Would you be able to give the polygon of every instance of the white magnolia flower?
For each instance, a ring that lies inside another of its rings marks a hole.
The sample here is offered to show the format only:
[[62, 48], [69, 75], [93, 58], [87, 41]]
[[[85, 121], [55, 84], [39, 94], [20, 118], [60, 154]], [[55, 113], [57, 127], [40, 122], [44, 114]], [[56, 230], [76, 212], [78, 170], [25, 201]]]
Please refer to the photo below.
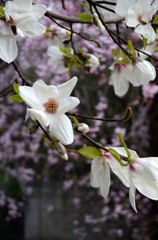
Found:
[[[140, 158], [135, 151], [131, 150], [129, 150], [131, 154], [130, 161], [129, 165], [125, 166], [121, 166], [123, 170], [124, 171], [119, 172], [117, 167], [116, 169], [116, 164], [117, 160], [113, 157], [108, 159], [108, 163], [110, 166], [113, 172], [115, 173], [125, 186], [129, 188], [129, 194], [130, 202], [134, 210], [137, 211], [135, 201], [135, 193], [136, 189], [142, 194], [147, 197], [153, 200], [158, 200], [158, 157], [154, 157]], [[126, 157], [127, 157], [127, 153], [123, 147], [115, 147], [114, 149], [120, 154]]]
[[91, 168], [90, 181], [91, 186], [95, 188], [100, 188], [100, 192], [103, 197], [106, 198], [108, 196], [110, 185], [110, 169], [105, 156], [101, 156], [103, 157], [97, 158], [92, 160]]
[[156, 75], [156, 71], [153, 65], [148, 61], [137, 58], [136, 61], [137, 62], [133, 64], [133, 68], [131, 72], [130, 78], [129, 80], [133, 86], [139, 86], [150, 83], [149, 82], [149, 81], [153, 81], [155, 79]]
[[11, 62], [17, 57], [18, 51], [16, 41], [16, 36], [17, 32], [19, 32], [23, 34], [23, 36], [34, 36], [39, 35], [44, 33], [46, 28], [41, 24], [37, 22], [44, 14], [46, 12], [46, 8], [44, 5], [40, 4], [32, 5], [32, 0], [14, 0], [13, 2], [9, 1], [7, 1], [4, 8], [5, 12], [5, 17], [6, 21], [0, 23], [0, 58], [6, 62], [10, 63]]
[[19, 89], [20, 95], [29, 107], [27, 109], [27, 113], [26, 118], [30, 117], [33, 119], [38, 121], [43, 126], [48, 126], [51, 134], [56, 137], [59, 141], [65, 145], [71, 144], [73, 142], [74, 138], [73, 130], [71, 122], [69, 118], [64, 114], [75, 107], [79, 104], [79, 99], [75, 97], [69, 97], [72, 91], [77, 82], [77, 77], [73, 77], [72, 79], [58, 86], [50, 85], [46, 85], [41, 79], [35, 82], [32, 87], [26, 86], [20, 86]]
[[154, 42], [154, 41], [156, 38], [156, 34], [154, 30], [151, 25], [151, 21], [158, 8], [157, 4], [151, 4], [151, 0], [126, 0], [118, 0], [115, 10], [115, 12], [121, 16], [124, 16], [125, 18], [126, 25], [129, 27], [132, 27], [136, 29], [134, 31], [145, 38], [149, 39], [148, 40], [148, 42]]
[[[48, 64], [50, 65], [54, 65], [55, 63], [58, 67], [56, 69], [56, 73], [57, 73], [61, 74], [69, 71], [69, 69], [67, 65], [67, 61], [66, 57], [62, 51], [61, 51], [59, 46], [52, 46], [48, 47], [47, 53], [50, 58], [49, 57]], [[73, 53], [73, 50], [70, 51]]]
[[123, 64], [119, 64], [115, 63], [111, 65], [110, 69], [112, 72], [109, 80], [109, 84], [112, 85], [113, 85], [115, 94], [120, 97], [124, 96], [127, 92], [129, 88], [129, 78], [131, 71], [132, 66], [131, 65]]
[[117, 64], [113, 64], [110, 68], [112, 71], [112, 73], [110, 77], [110, 81], [109, 84], [112, 85], [113, 85], [115, 94], [120, 97], [126, 94], [129, 88], [129, 81], [134, 87], [139, 86], [147, 84], [155, 79], [156, 75], [156, 71], [154, 67], [151, 63], [147, 61], [137, 57], [133, 62], [134, 62], [132, 65], [132, 63], [124, 65]]
[[24, 36], [36, 36], [44, 33], [46, 29], [47, 28], [38, 22], [38, 21], [45, 13], [47, 9], [45, 5], [39, 4], [32, 5], [33, 0], [14, 0], [13, 2], [9, 1], [6, 2], [5, 7], [5, 16], [8, 23], [13, 24], [19, 29], [20, 29]]

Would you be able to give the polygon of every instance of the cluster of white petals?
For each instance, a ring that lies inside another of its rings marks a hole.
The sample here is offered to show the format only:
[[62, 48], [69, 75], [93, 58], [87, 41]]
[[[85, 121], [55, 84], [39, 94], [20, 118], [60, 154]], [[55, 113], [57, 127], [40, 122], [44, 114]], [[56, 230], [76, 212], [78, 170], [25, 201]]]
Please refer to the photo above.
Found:
[[112, 85], [113, 85], [115, 94], [120, 97], [126, 94], [128, 90], [130, 85], [129, 83], [136, 87], [136, 86], [140, 86], [148, 84], [149, 82], [154, 80], [156, 77], [156, 71], [153, 65], [148, 61], [137, 57], [133, 63], [127, 64], [120, 64], [114, 63], [110, 68], [112, 71], [112, 73], [109, 80], [109, 84]]
[[1, 27], [0, 25], [1, 30], [0, 35], [0, 58], [6, 62], [10, 63], [11, 62], [16, 58], [18, 53], [18, 49], [16, 43], [16, 34], [19, 33], [24, 36], [28, 36], [31, 37], [43, 34], [45, 32], [46, 28], [41, 24], [38, 21], [45, 13], [47, 9], [45, 5], [41, 4], [37, 4], [33, 5], [31, 0], [15, 0], [13, 1], [7, 1], [4, 8], [5, 14], [5, 22], [1, 22]]
[[72, 91], [77, 82], [77, 77], [73, 77], [73, 78], [66, 82], [58, 86], [50, 85], [46, 85], [41, 79], [35, 82], [32, 87], [26, 86], [20, 86], [19, 89], [20, 95], [28, 106], [27, 111], [26, 119], [30, 117], [35, 120], [36, 120], [43, 126], [49, 127], [49, 132], [54, 136], [62, 143], [65, 145], [71, 144], [74, 139], [72, 124], [69, 118], [64, 114], [76, 107], [79, 103], [79, 99], [75, 97], [69, 97]]
[[115, 12], [119, 15], [123, 17], [125, 17], [126, 26], [134, 28], [134, 30], [138, 35], [142, 36], [148, 40], [148, 42], [154, 42], [154, 41], [156, 38], [156, 34], [154, 30], [151, 25], [151, 21], [155, 13], [157, 12], [158, 8], [158, 3], [157, 1], [145, 0], [118, 0], [116, 5]]
[[[131, 205], [136, 212], [137, 212], [135, 200], [135, 195], [136, 189], [142, 194], [147, 197], [153, 200], [158, 200], [158, 157], [140, 158], [135, 151], [129, 150], [131, 154], [130, 161], [126, 166], [122, 166], [113, 156], [109, 156], [109, 153], [105, 153], [105, 155], [92, 161], [91, 170], [91, 185], [94, 187], [99, 187], [100, 189], [101, 195], [105, 198], [108, 196], [110, 184], [110, 168], [122, 182], [129, 190], [129, 197]], [[127, 153], [123, 147], [115, 147], [113, 149], [123, 156], [127, 157]]]

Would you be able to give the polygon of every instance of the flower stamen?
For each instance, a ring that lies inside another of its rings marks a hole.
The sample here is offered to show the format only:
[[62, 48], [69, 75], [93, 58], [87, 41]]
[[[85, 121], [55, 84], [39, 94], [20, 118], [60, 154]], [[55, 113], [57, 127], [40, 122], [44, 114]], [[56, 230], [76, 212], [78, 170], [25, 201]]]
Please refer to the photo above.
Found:
[[59, 105], [57, 101], [58, 100], [51, 98], [53, 99], [49, 99], [46, 103], [44, 103], [45, 110], [49, 113], [56, 113], [58, 109]]

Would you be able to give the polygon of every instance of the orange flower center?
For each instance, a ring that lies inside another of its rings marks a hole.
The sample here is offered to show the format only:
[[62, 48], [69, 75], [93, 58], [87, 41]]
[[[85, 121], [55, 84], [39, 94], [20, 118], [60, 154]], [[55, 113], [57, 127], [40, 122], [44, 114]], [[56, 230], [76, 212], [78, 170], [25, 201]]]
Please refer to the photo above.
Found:
[[49, 113], [56, 113], [58, 109], [59, 105], [57, 101], [55, 100], [57, 99], [50, 99], [45, 103], [44, 104], [45, 110]]

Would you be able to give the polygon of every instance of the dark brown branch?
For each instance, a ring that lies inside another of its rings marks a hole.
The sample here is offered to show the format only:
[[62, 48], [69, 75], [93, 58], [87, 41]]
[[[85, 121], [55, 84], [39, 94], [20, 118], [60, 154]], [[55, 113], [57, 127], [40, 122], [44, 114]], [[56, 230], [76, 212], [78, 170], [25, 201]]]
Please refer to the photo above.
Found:
[[79, 19], [75, 17], [65, 16], [66, 15], [61, 15], [58, 13], [56, 13], [49, 11], [48, 10], [45, 14], [45, 16], [51, 19], [52, 21], [54, 18], [68, 23], [77, 23], [88, 24], [92, 24], [92, 22], [90, 21], [84, 22]]
[[13, 61], [12, 64], [14, 67], [14, 68], [21, 78], [23, 82], [24, 83], [30, 86], [32, 86], [33, 85], [31, 81], [29, 81], [31, 80], [27, 78], [22, 72], [17, 62], [15, 61]]
[[98, 121], [113, 122], [121, 122], [128, 121], [132, 115], [132, 110], [129, 106], [126, 111], [120, 119], [105, 118], [101, 118], [94, 116], [90, 116], [79, 114], [75, 113], [77, 114], [67, 113], [68, 116], [72, 116], [81, 118], [93, 120], [97, 121], [98, 119]]
[[[75, 17], [65, 16], [67, 15], [61, 15], [61, 14], [50, 11], [47, 11], [45, 14], [45, 16], [52, 20], [56, 19], [59, 20], [69, 23], [74, 23], [89, 24], [93, 24], [93, 22], [91, 21], [84, 21], [84, 22], [79, 19]], [[109, 24], [121, 22], [121, 21], [125, 19], [123, 18], [120, 20], [115, 21], [109, 20], [105, 21], [105, 24]]]

